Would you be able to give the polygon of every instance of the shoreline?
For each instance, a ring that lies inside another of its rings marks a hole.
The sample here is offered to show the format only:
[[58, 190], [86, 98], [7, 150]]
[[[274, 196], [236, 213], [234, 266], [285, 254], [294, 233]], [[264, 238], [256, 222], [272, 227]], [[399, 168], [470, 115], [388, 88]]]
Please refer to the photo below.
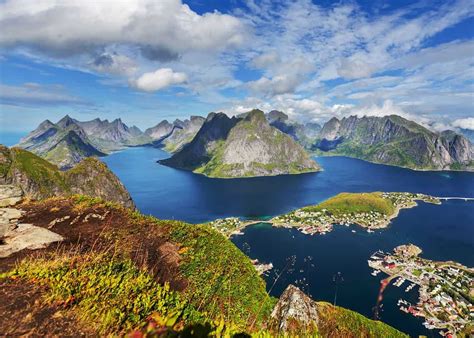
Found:
[[390, 214], [383, 214], [377, 211], [368, 211], [349, 214], [335, 215], [324, 209], [317, 212], [307, 212], [303, 210], [308, 207], [296, 209], [288, 213], [276, 216], [266, 220], [260, 220], [256, 219], [248, 220], [243, 220], [237, 217], [230, 217], [209, 222], [208, 223], [229, 238], [235, 235], [240, 235], [245, 228], [252, 225], [260, 223], [266, 223], [276, 228], [294, 228], [307, 235], [324, 234], [331, 232], [336, 225], [355, 225], [370, 232], [387, 228], [395, 218], [397, 218], [402, 209], [410, 209], [418, 206], [418, 201], [440, 205], [443, 198], [422, 194], [402, 193], [380, 193], [379, 199], [390, 202], [395, 210]]

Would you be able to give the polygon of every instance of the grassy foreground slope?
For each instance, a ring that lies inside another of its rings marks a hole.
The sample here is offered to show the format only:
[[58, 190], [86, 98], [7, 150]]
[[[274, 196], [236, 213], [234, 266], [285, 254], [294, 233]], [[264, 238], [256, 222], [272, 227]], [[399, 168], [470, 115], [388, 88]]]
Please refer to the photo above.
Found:
[[[102, 200], [81, 196], [72, 198], [54, 198], [36, 202], [26, 202], [20, 207], [27, 212], [22, 221], [49, 228], [65, 237], [65, 241], [43, 250], [19, 254], [0, 266], [0, 293], [7, 288], [14, 289], [26, 284], [31, 289], [44, 290], [40, 302], [32, 302], [30, 307], [48, 307], [52, 322], [58, 318], [75, 318], [77, 327], [86, 327], [99, 334], [122, 335], [135, 329], [150, 336], [170, 335], [179, 332], [183, 335], [192, 333], [218, 336], [245, 332], [257, 336], [276, 336], [275, 332], [268, 331], [266, 325], [275, 302], [267, 293], [265, 283], [255, 270], [248, 257], [217, 231], [206, 225], [192, 225], [181, 222], [159, 220]], [[339, 332], [348, 337], [405, 337], [401, 333], [385, 324], [370, 320], [351, 311], [337, 308], [337, 312], [328, 304], [320, 308], [320, 333], [324, 336], [332, 336]], [[0, 327], [8, 327], [6, 320], [14, 315], [21, 307], [6, 308], [4, 317], [0, 316]], [[8, 304], [15, 304], [15, 299], [6, 298], [0, 310]], [[70, 216], [69, 221], [58, 222], [51, 226], [51, 221]], [[35, 324], [40, 326], [50, 322], [43, 319]]]

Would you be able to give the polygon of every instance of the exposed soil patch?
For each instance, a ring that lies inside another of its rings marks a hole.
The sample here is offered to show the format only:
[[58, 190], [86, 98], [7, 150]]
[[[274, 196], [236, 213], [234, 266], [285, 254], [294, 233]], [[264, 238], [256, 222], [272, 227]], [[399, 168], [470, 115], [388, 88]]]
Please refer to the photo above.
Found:
[[19, 336], [38, 337], [52, 336], [61, 337], [76, 337], [97, 336], [97, 333], [79, 321], [71, 311], [65, 311], [63, 304], [51, 304], [45, 301], [43, 297], [46, 290], [38, 285], [20, 280], [5, 279], [0, 281], [0, 336], [15, 337]]
[[139, 266], [144, 267], [154, 275], [157, 281], [161, 283], [168, 282], [173, 290], [184, 290], [187, 284], [180, 274], [179, 267], [180, 257], [177, 246], [168, 240], [166, 226], [158, 226], [152, 222], [133, 222], [128, 211], [99, 205], [77, 207], [70, 199], [63, 199], [55, 198], [39, 202], [27, 202], [18, 207], [26, 212], [19, 222], [27, 223], [46, 228], [64, 237], [64, 242], [51, 244], [48, 248], [34, 251], [24, 250], [0, 261], [0, 272], [8, 271], [20, 260], [29, 255], [40, 255], [53, 252], [74, 250], [79, 252], [98, 251], [119, 252], [128, 256]]

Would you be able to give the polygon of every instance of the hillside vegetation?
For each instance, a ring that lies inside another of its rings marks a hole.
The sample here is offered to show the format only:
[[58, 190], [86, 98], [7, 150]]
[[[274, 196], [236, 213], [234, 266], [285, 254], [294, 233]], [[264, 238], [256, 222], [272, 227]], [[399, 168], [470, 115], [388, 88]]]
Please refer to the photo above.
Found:
[[405, 167], [413, 169], [448, 170], [467, 170], [472, 171], [474, 167], [474, 148], [471, 142], [465, 137], [450, 130], [439, 133], [430, 130], [417, 123], [396, 115], [379, 117], [373, 116], [359, 117], [355, 116], [345, 117], [341, 120], [334, 118], [326, 122], [313, 143], [311, 149], [321, 155], [341, 155], [358, 158], [372, 162]]
[[[78, 195], [67, 199], [56, 198], [22, 204], [26, 214], [22, 221], [49, 228], [65, 237], [65, 241], [44, 250], [14, 257], [0, 269], [0, 293], [27, 285], [32, 289], [44, 290], [40, 304], [32, 302], [31, 307], [49, 307], [50, 315], [59, 313], [65, 318], [76, 318], [76, 328], [88, 328], [100, 334], [122, 335], [128, 332], [139, 332], [148, 336], [166, 336], [196, 334], [219, 336], [246, 332], [260, 337], [276, 335], [266, 327], [276, 300], [267, 295], [265, 283], [246, 256], [229, 240], [207, 225], [193, 225], [175, 221], [159, 220], [99, 199]], [[320, 310], [321, 336], [334, 336], [331, 332], [341, 332], [347, 337], [359, 337], [362, 331], [372, 337], [401, 337], [405, 336], [385, 324], [370, 320], [351, 311], [338, 309], [336, 317], [325, 304]], [[62, 219], [67, 215], [78, 222], [59, 222], [49, 226], [54, 219]], [[11, 317], [23, 307], [7, 308]], [[16, 303], [9, 297], [4, 305]], [[48, 321], [43, 320], [38, 326], [47, 325]], [[0, 326], [5, 324], [0, 317]]]
[[128, 207], [135, 207], [128, 192], [120, 181], [108, 168], [104, 163], [95, 158], [87, 158], [83, 160], [74, 167], [66, 171], [60, 171], [57, 166], [34, 154], [23, 149], [14, 147], [10, 149], [0, 145], [0, 184], [14, 184], [20, 186], [24, 193], [30, 198], [39, 199], [56, 196], [67, 196], [75, 194], [85, 194], [100, 197], [110, 201], [116, 202]]
[[372, 211], [380, 213], [387, 216], [392, 215], [395, 211], [395, 207], [391, 200], [383, 197], [381, 192], [373, 192], [369, 193], [341, 193], [317, 205], [302, 208], [303, 211], [313, 212], [314, 211], [321, 211], [325, 209], [329, 212], [334, 215], [362, 213], [367, 213]]

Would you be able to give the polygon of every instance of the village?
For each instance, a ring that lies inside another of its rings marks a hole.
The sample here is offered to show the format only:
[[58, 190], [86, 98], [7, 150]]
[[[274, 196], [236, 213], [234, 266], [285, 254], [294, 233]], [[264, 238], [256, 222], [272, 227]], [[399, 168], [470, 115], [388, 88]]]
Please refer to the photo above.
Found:
[[398, 302], [399, 309], [414, 316], [426, 318], [423, 324], [426, 328], [440, 330], [440, 334], [447, 337], [469, 335], [473, 334], [474, 310], [474, 269], [466, 267], [455, 262], [437, 262], [420, 258], [421, 249], [412, 244], [397, 246], [391, 255], [380, 251], [373, 254], [368, 261], [369, 266], [374, 269], [372, 275], [376, 276], [380, 271], [390, 276], [382, 281], [382, 284], [387, 285], [394, 280], [393, 286], [400, 287], [406, 282], [410, 284], [404, 290], [408, 292], [417, 285], [419, 295], [418, 304], [411, 304], [402, 298]]
[[[396, 217], [400, 209], [412, 208], [416, 206], [418, 201], [435, 204], [440, 204], [441, 202], [438, 198], [423, 194], [419, 194], [402, 192], [383, 192], [375, 196], [391, 207], [392, 211], [383, 213], [376, 208], [364, 204], [359, 206], [355, 204], [353, 210], [349, 211], [344, 210], [345, 204], [341, 208], [335, 207], [329, 208], [307, 207], [296, 210], [286, 214], [277, 216], [267, 221], [242, 219], [235, 217], [229, 217], [213, 221], [208, 223], [227, 237], [240, 234], [245, 227], [262, 222], [269, 223], [276, 227], [295, 228], [305, 234], [313, 235], [318, 234], [323, 235], [332, 231], [334, 225], [358, 225], [364, 228], [370, 233], [377, 229], [382, 229], [387, 227], [392, 219]], [[318, 210], [307, 210], [309, 208]]]
[[307, 210], [307, 208], [299, 209], [284, 215], [277, 216], [269, 221], [275, 226], [288, 227], [295, 227], [306, 234], [324, 234], [331, 231], [334, 225], [358, 225], [367, 229], [367, 232], [372, 232], [376, 229], [381, 229], [387, 227], [391, 220], [397, 216], [400, 209], [412, 208], [417, 205], [417, 199], [427, 203], [440, 204], [440, 199], [427, 195], [401, 192], [389, 193], [383, 192], [380, 197], [393, 205], [393, 213], [383, 213], [374, 208], [373, 210], [365, 210], [368, 208], [362, 208], [358, 211], [346, 212], [335, 209], [330, 210], [325, 208], [318, 210]]

